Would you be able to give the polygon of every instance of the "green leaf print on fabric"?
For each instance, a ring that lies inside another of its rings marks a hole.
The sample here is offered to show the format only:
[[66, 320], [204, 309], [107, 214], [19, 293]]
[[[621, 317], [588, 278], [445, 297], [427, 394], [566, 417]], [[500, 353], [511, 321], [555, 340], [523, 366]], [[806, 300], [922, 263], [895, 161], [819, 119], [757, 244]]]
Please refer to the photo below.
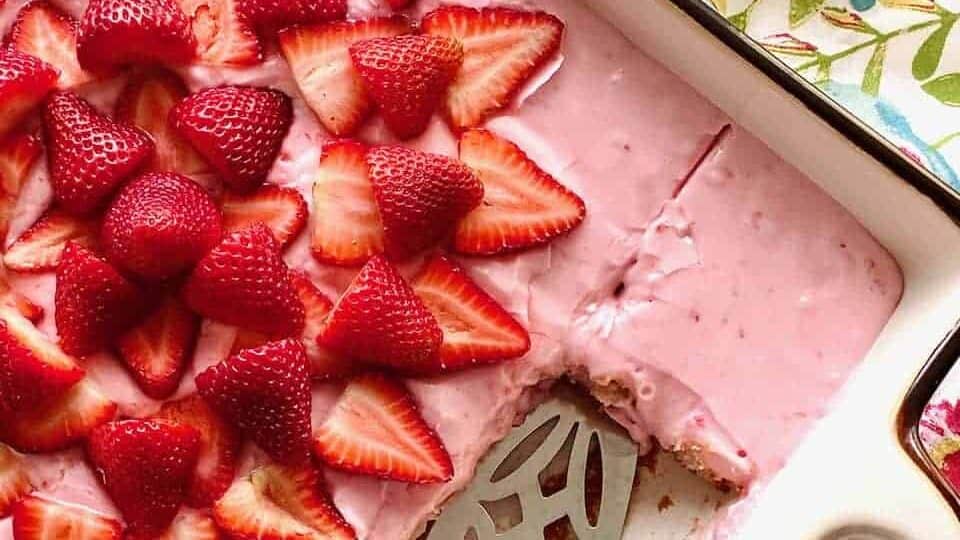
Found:
[[945, 17], [943, 24], [926, 39], [917, 51], [913, 59], [912, 68], [912, 73], [915, 79], [922, 81], [934, 75], [941, 61], [947, 40], [958, 19], [954, 16], [950, 17]]
[[790, 4], [789, 19], [790, 26], [794, 28], [804, 23], [810, 17], [819, 11], [821, 7], [825, 4], [826, 0], [791, 0]]
[[956, 72], [943, 75], [929, 81], [922, 86], [924, 91], [946, 105], [960, 107], [960, 72]]
[[887, 51], [887, 42], [881, 42], [875, 49], [866, 67], [861, 85], [861, 89], [864, 93], [875, 97], [879, 95], [880, 84]]

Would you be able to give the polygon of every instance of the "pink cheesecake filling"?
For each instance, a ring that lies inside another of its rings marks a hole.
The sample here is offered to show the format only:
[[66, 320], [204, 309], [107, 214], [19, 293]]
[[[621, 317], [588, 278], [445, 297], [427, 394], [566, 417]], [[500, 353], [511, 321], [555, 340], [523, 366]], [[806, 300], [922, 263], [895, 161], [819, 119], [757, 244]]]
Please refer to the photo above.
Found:
[[[413, 537], [448, 498], [469, 483], [478, 460], [539, 400], [550, 383], [567, 373], [588, 386], [643, 448], [654, 438], [704, 473], [749, 489], [776, 473], [868, 350], [899, 301], [903, 282], [895, 261], [842, 207], [666, 69], [647, 57], [582, 2], [569, 0], [512, 1], [468, 0], [455, 3], [480, 6], [503, 3], [551, 11], [568, 24], [561, 55], [520, 94], [519, 102], [487, 127], [518, 144], [543, 168], [586, 200], [589, 218], [570, 236], [542, 249], [509, 257], [463, 260], [474, 278], [529, 329], [533, 350], [522, 360], [441, 377], [408, 381], [428, 423], [436, 429], [451, 455], [456, 473], [451, 483], [418, 487], [325, 470], [334, 501], [363, 540], [394, 540]], [[295, 99], [296, 120], [269, 181], [299, 189], [309, 203], [325, 133], [302, 101], [285, 61], [273, 53], [262, 66], [244, 71], [195, 66], [180, 71], [192, 90], [223, 83], [278, 87]], [[118, 515], [76, 450], [53, 456], [28, 456], [31, 477], [40, 493]], [[143, 395], [114, 357], [105, 353], [86, 361], [91, 378], [130, 416], [147, 416], [161, 405]], [[309, 233], [305, 233], [285, 253], [289, 266], [307, 271], [323, 292], [336, 299], [357, 271], [319, 265], [309, 253]], [[226, 357], [236, 330], [209, 321], [177, 396], [194, 392], [193, 375]], [[8, 241], [16, 237], [50, 202], [45, 166], [40, 163], [25, 188]], [[47, 309], [41, 328], [53, 337], [53, 276], [11, 276], [14, 286]], [[438, 117], [413, 146], [455, 156], [457, 141]], [[81, 94], [109, 110], [123, 80], [83, 87]], [[338, 395], [339, 385], [327, 384], [314, 390], [314, 424], [321, 422]], [[351, 0], [351, 15], [364, 16], [385, 11], [377, 0]], [[380, 122], [374, 119], [360, 137], [372, 143], [392, 140]], [[0, 12], [0, 22], [5, 30], [25, 0], [9, 0]], [[66, 0], [60, 5], [76, 15], [81, 14], [85, 0]], [[250, 447], [245, 470], [265, 458]], [[421, 0], [417, 9], [425, 12], [446, 1]], [[0, 521], [0, 538], [11, 538], [9, 519]], [[418, 262], [403, 268], [409, 276]]]

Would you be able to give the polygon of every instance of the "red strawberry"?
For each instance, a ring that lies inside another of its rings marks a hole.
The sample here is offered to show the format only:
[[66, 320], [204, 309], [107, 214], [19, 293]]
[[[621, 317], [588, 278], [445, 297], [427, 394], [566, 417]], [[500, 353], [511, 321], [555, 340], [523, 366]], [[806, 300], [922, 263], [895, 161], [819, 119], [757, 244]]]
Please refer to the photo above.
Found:
[[32, 490], [27, 471], [22, 459], [6, 446], [0, 443], [0, 518], [6, 517], [10, 512], [15, 502]]
[[191, 21], [194, 35], [198, 45], [197, 56], [201, 63], [213, 65], [246, 66], [260, 63], [263, 59], [263, 52], [255, 31], [238, 11], [239, 0], [177, 0], [181, 9]]
[[419, 484], [445, 482], [453, 477], [453, 468], [451, 459], [438, 436], [423, 420], [412, 397], [403, 385], [383, 375], [367, 373], [352, 380], [327, 418], [314, 434], [314, 450], [317, 456], [332, 467], [356, 473], [373, 475], [388, 479]]
[[368, 92], [390, 130], [399, 138], [406, 139], [420, 135], [426, 129], [433, 114], [444, 98], [447, 87], [456, 75], [463, 61], [463, 48], [455, 39], [435, 36], [407, 35], [366, 40], [350, 46], [351, 58], [365, 85]]
[[277, 90], [237, 86], [223, 86], [204, 90], [183, 100], [170, 112], [170, 120], [177, 131], [186, 138], [216, 171], [229, 188], [242, 192], [250, 192], [262, 184], [276, 159], [292, 122], [292, 105], [289, 97]]
[[386, 253], [393, 259], [405, 259], [435, 244], [454, 230], [458, 221], [479, 205], [484, 195], [483, 185], [468, 167], [453, 159], [398, 146], [377, 147], [368, 152], [369, 173], [384, 229]]
[[214, 517], [219, 527], [232, 538], [239, 538], [334, 540], [352, 540], [356, 538], [354, 530], [343, 518], [326, 493], [318, 474], [311, 466], [295, 467], [286, 467], [270, 464], [254, 470], [249, 477], [238, 479], [226, 494], [214, 507]]
[[56, 69], [39, 59], [10, 47], [0, 48], [0, 136], [7, 134], [15, 126], [20, 125], [21, 121], [54, 89], [58, 76]]
[[126, 185], [112, 202], [104, 217], [101, 235], [101, 242], [107, 258], [119, 268], [147, 279], [160, 280], [175, 276], [188, 269], [219, 243], [223, 233], [220, 211], [207, 192], [192, 180], [176, 173], [147, 173]]
[[187, 303], [193, 310], [207, 317], [232, 325], [279, 337], [300, 335], [304, 327], [304, 308], [291, 282], [289, 271], [280, 256], [278, 244], [269, 229], [260, 222], [250, 227], [229, 235], [199, 262], [188, 280], [183, 293]]
[[7, 422], [0, 424], [0, 439], [21, 452], [40, 452], [45, 453], [61, 451], [85, 439], [95, 427], [113, 419], [117, 411], [117, 405], [104, 396], [96, 386], [86, 378], [75, 385], [63, 395], [39, 407], [6, 418]]
[[42, 60], [59, 71], [58, 88], [65, 89], [84, 84], [92, 80], [93, 76], [81, 68], [78, 61], [76, 50], [78, 22], [74, 19], [46, 0], [34, 0], [19, 11], [9, 38], [10, 44], [15, 48]]
[[257, 26], [263, 28], [276, 28], [296, 24], [307, 24], [344, 19], [347, 14], [347, 0], [238, 0], [238, 11]]
[[311, 403], [310, 368], [303, 345], [298, 341], [290, 339], [270, 343], [259, 348], [245, 350], [206, 370], [196, 377], [198, 392], [206, 401], [276, 461], [283, 463], [300, 463], [308, 458], [311, 424]]
[[0, 310], [7, 308], [11, 308], [32, 323], [38, 323], [44, 318], [44, 309], [22, 294], [14, 290], [10, 285], [6, 278], [5, 272], [2, 264], [0, 264], [0, 306]]
[[318, 340], [319, 344], [342, 356], [415, 373], [433, 371], [436, 354], [442, 341], [442, 332], [437, 322], [396, 269], [385, 257], [375, 255], [363, 268], [337, 303], [322, 327]]
[[77, 363], [75, 359], [65, 354], [28, 320], [12, 307], [2, 306], [0, 310], [0, 413], [27, 411], [63, 394], [82, 379], [85, 372]]
[[323, 263], [347, 266], [363, 264], [370, 257], [383, 251], [384, 238], [383, 229], [369, 177], [369, 167], [366, 159], [367, 149], [362, 143], [346, 140], [329, 143], [325, 146], [313, 189], [314, 206], [313, 211], [311, 250], [314, 258]]
[[177, 103], [188, 95], [188, 90], [178, 75], [169, 71], [159, 69], [137, 72], [132, 75], [117, 101], [115, 115], [117, 120], [139, 127], [151, 135], [157, 148], [153, 160], [147, 165], [147, 169], [153, 171], [171, 171], [193, 177], [198, 177], [210, 174], [210, 169], [188, 142], [175, 132], [169, 121], [169, 112]]
[[224, 228], [226, 232], [235, 232], [248, 227], [256, 222], [260, 222], [268, 226], [281, 246], [286, 246], [297, 237], [306, 225], [308, 210], [306, 202], [297, 190], [273, 185], [265, 185], [249, 195], [240, 195], [229, 193], [225, 195], [222, 208]]
[[152, 420], [125, 420], [106, 424], [95, 429], [90, 435], [87, 446], [88, 458], [112, 500], [123, 516], [129, 530], [136, 533], [161, 533], [171, 524], [188, 492], [198, 458], [200, 435], [196, 429], [172, 422]]
[[444, 336], [439, 355], [441, 367], [447, 371], [470, 366], [517, 358], [527, 353], [531, 346], [529, 334], [500, 304], [470, 279], [464, 269], [451, 259], [443, 255], [434, 255], [412, 283], [413, 289], [436, 318], [442, 329]]
[[20, 191], [30, 171], [40, 154], [42, 149], [39, 138], [31, 134], [17, 133], [12, 133], [0, 139], [0, 245], [4, 242], [9, 231], [9, 223], [13, 217]]
[[458, 6], [443, 6], [425, 16], [421, 24], [424, 34], [450, 37], [462, 42], [464, 53], [463, 64], [447, 95], [446, 106], [448, 117], [456, 130], [480, 125], [492, 114], [507, 106], [523, 84], [559, 50], [565, 25], [555, 16], [542, 12], [527, 12], [505, 7], [475, 9]]
[[199, 508], [209, 507], [222, 496], [233, 480], [241, 448], [241, 438], [232, 426], [224, 421], [199, 395], [195, 394], [180, 400], [166, 403], [155, 417], [169, 420], [193, 427], [200, 433], [200, 449], [197, 467], [186, 503], [191, 506]]
[[407, 7], [413, 3], [413, 0], [387, 0], [388, 5], [394, 10], [398, 10], [403, 9]]
[[358, 21], [340, 22], [307, 26], [296, 26], [280, 31], [279, 38], [281, 50], [289, 64], [301, 93], [327, 131], [336, 136], [351, 135], [370, 113], [371, 105], [362, 81], [350, 58], [349, 47], [354, 43], [367, 39], [405, 34], [412, 30], [408, 20], [402, 17], [383, 17]]
[[166, 399], [176, 391], [187, 363], [192, 360], [193, 351], [199, 331], [200, 319], [175, 298], [168, 298], [138, 326], [122, 335], [117, 342], [117, 349], [130, 371], [134, 379], [146, 395], [155, 399]]
[[57, 271], [55, 298], [55, 318], [61, 346], [66, 353], [78, 356], [90, 355], [108, 346], [115, 339], [138, 322], [146, 305], [145, 294], [118, 273], [114, 268], [83, 247], [70, 243], [66, 247]]
[[54, 209], [47, 211], [39, 220], [22, 234], [10, 247], [2, 259], [7, 268], [20, 272], [44, 272], [56, 269], [67, 244], [71, 242], [92, 249], [96, 244], [98, 226], [94, 221], [74, 217], [60, 210]]
[[58, 502], [38, 496], [29, 496], [15, 506], [13, 516], [13, 539], [18, 540], [120, 540], [122, 532], [122, 525], [119, 521], [94, 512], [83, 507]]
[[[215, 522], [212, 518], [206, 515], [195, 512], [181, 512], [175, 519], [166, 532], [158, 537], [151, 536], [142, 540], [220, 540], [220, 533]], [[128, 536], [123, 540], [135, 540]]]
[[65, 211], [75, 214], [88, 214], [95, 210], [110, 197], [117, 187], [143, 164], [148, 163], [154, 151], [153, 142], [147, 134], [135, 127], [115, 122], [98, 113], [92, 106], [71, 92], [58, 92], [48, 101], [44, 114], [50, 174], [55, 197]]
[[460, 159], [474, 171], [484, 185], [486, 194], [483, 203], [459, 223], [454, 244], [456, 251], [466, 254], [488, 255], [522, 250], [543, 245], [579, 226], [585, 218], [586, 209], [582, 199], [559, 183], [535, 164], [516, 145], [485, 130], [469, 130], [460, 137]]
[[186, 64], [195, 58], [197, 46], [189, 20], [174, 0], [90, 0], [81, 19], [77, 40], [77, 55], [81, 66], [92, 71], [107, 71], [126, 64], [154, 62], [172, 64]]

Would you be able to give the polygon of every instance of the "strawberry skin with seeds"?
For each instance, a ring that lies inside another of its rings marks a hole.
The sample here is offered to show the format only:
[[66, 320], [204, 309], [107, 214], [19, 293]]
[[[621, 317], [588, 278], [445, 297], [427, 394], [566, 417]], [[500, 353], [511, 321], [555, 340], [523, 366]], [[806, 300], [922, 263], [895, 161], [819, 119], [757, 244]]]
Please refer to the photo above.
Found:
[[35, 57], [10, 47], [0, 48], [0, 136], [7, 134], [25, 118], [54, 88], [59, 77], [55, 68]]

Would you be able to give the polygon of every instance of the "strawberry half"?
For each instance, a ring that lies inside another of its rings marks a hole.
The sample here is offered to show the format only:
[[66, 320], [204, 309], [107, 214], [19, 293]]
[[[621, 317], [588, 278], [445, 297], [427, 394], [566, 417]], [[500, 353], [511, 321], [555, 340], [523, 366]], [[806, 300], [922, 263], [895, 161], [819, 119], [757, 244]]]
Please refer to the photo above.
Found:
[[31, 134], [17, 133], [10, 133], [0, 141], [0, 199], [0, 244], [4, 243], [9, 230], [9, 224], [13, 217], [21, 189], [31, 169], [42, 151], [42, 146], [38, 137]]
[[175, 276], [188, 269], [219, 243], [223, 233], [220, 210], [207, 192], [192, 180], [179, 174], [168, 173], [147, 173], [124, 186], [110, 205], [104, 217], [101, 234], [101, 243], [108, 259], [119, 268], [145, 279], [161, 280]]
[[502, 306], [471, 279], [463, 268], [447, 256], [438, 254], [432, 257], [411, 284], [414, 290], [437, 320], [443, 332], [443, 342], [438, 356], [443, 370], [452, 370], [521, 357], [529, 351], [531, 345], [529, 334]]
[[304, 462], [309, 456], [311, 421], [311, 403], [310, 368], [303, 345], [298, 341], [290, 339], [271, 343], [255, 349], [246, 349], [196, 376], [197, 391], [207, 402], [277, 462], [291, 464]]
[[399, 146], [385, 146], [372, 149], [368, 154], [369, 174], [383, 226], [386, 254], [396, 260], [406, 259], [435, 244], [453, 231], [458, 221], [479, 205], [484, 195], [483, 186], [470, 169], [454, 159]]
[[186, 502], [190, 506], [198, 508], [209, 507], [224, 494], [233, 480], [242, 443], [239, 435], [233, 427], [222, 419], [199, 395], [195, 394], [180, 400], [166, 403], [155, 416], [195, 428], [200, 434], [200, 449], [196, 469]]
[[90, 249], [96, 246], [99, 227], [95, 221], [82, 218], [77, 218], [57, 209], [50, 209], [39, 220], [22, 234], [9, 248], [3, 258], [5, 266], [13, 271], [35, 273], [51, 271], [57, 268], [66, 245], [71, 242]]
[[42, 60], [55, 68], [59, 73], [57, 88], [65, 89], [81, 85], [93, 80], [93, 76], [80, 67], [76, 52], [78, 21], [46, 0], [35, 0], [23, 7], [18, 14], [8, 40], [13, 47]]
[[292, 122], [293, 113], [291, 99], [281, 92], [272, 89], [237, 86], [223, 86], [200, 91], [180, 102], [170, 113], [170, 120], [174, 128], [191, 143], [217, 173], [228, 187], [239, 192], [249, 192], [262, 185], [278, 155]]
[[318, 340], [319, 345], [348, 358], [397, 369], [405, 372], [426, 373], [435, 371], [436, 355], [442, 341], [442, 332], [435, 319], [392, 264], [382, 256], [375, 256], [365, 265], [335, 306], [322, 327]]
[[260, 63], [263, 59], [263, 52], [255, 30], [238, 11], [239, 0], [178, 0], [179, 6], [190, 20], [194, 35], [198, 45], [197, 54], [199, 62], [210, 65], [247, 66]]
[[462, 134], [460, 141], [460, 160], [473, 170], [485, 187], [485, 196], [482, 204], [461, 221], [457, 229], [454, 242], [455, 250], [460, 253], [474, 255], [489, 255], [522, 250], [543, 245], [571, 231], [582, 223], [586, 215], [586, 208], [582, 199], [541, 169], [516, 145], [485, 130], [469, 130]]
[[32, 491], [32, 486], [22, 459], [7, 446], [0, 444], [0, 519], [8, 516], [14, 504], [22, 497]]
[[22, 121], [32, 110], [38, 106], [55, 87], [58, 76], [56, 69], [40, 59], [10, 47], [2, 47], [0, 51], [0, 113], [0, 136], [7, 134], [14, 127], [20, 125]]
[[371, 104], [361, 79], [350, 58], [349, 48], [352, 44], [367, 39], [400, 35], [411, 32], [410, 22], [402, 17], [383, 17], [357, 21], [339, 22], [307, 26], [295, 26], [279, 32], [280, 48], [290, 67], [299, 89], [305, 101], [328, 132], [336, 136], [345, 136], [354, 133], [370, 112]]
[[47, 103], [44, 117], [50, 175], [55, 198], [64, 210], [77, 215], [89, 214], [107, 200], [124, 180], [150, 159], [154, 151], [154, 145], [150, 137], [139, 128], [115, 122], [99, 113], [88, 103], [72, 92], [58, 92]]
[[123, 527], [119, 521], [79, 506], [62, 503], [38, 496], [29, 496], [15, 506], [13, 514], [13, 539], [18, 540], [120, 540]]
[[237, 0], [239, 12], [259, 28], [272, 29], [295, 24], [309, 24], [344, 19], [347, 14], [347, 0]]
[[87, 456], [107, 492], [123, 516], [130, 532], [138, 534], [152, 533], [158, 535], [168, 528], [177, 514], [189, 490], [197, 460], [200, 444], [200, 434], [192, 427], [171, 422], [154, 420], [125, 420], [106, 424], [95, 429], [90, 435], [87, 446]]
[[114, 114], [118, 121], [137, 126], [152, 136], [156, 149], [153, 159], [145, 168], [152, 171], [171, 171], [192, 177], [200, 177], [210, 174], [210, 170], [206, 163], [185, 139], [175, 132], [169, 121], [169, 111], [180, 101], [188, 95], [188, 90], [179, 76], [172, 72], [161, 69], [136, 71], [131, 77], [118, 99]]
[[61, 346], [66, 353], [81, 357], [95, 353], [111, 344], [113, 340], [139, 322], [147, 303], [144, 293], [118, 273], [114, 268], [85, 248], [70, 242], [65, 249], [57, 272], [55, 298], [55, 318]]
[[250, 227], [229, 235], [199, 262], [185, 285], [183, 294], [189, 307], [204, 316], [231, 325], [267, 334], [274, 337], [299, 336], [304, 329], [304, 308], [290, 279], [290, 272], [280, 255], [278, 244], [269, 229], [260, 222]]
[[463, 45], [464, 59], [461, 69], [449, 89], [446, 101], [447, 116], [455, 130], [459, 130], [480, 125], [492, 114], [507, 106], [524, 83], [559, 50], [565, 25], [555, 16], [539, 11], [530, 12], [504, 7], [477, 9], [458, 6], [443, 6], [425, 16], [421, 23], [424, 34], [444, 36], [460, 41]]
[[144, 63], [186, 64], [195, 58], [197, 46], [189, 20], [174, 0], [90, 0], [81, 19], [77, 39], [77, 56], [81, 66], [91, 71], [109, 71], [124, 65]]
[[407, 139], [420, 135], [425, 131], [434, 112], [443, 100], [448, 86], [456, 75], [463, 61], [463, 48], [457, 40], [439, 36], [406, 35], [365, 40], [350, 46], [351, 58], [367, 90], [389, 129], [399, 138]]
[[200, 325], [200, 319], [175, 298], [168, 298], [139, 325], [121, 336], [116, 345], [121, 357], [138, 385], [148, 397], [160, 400], [170, 397], [177, 389], [187, 364], [191, 360]]
[[363, 265], [371, 256], [383, 252], [384, 238], [383, 228], [369, 176], [369, 167], [366, 159], [367, 149], [363, 144], [348, 140], [327, 143], [324, 148], [313, 190], [314, 203], [311, 230], [311, 250], [314, 258], [323, 263], [345, 266]]
[[445, 482], [453, 477], [453, 467], [450, 457], [436, 433], [428, 426], [421, 416], [412, 396], [402, 384], [381, 374], [366, 374], [351, 381], [329, 415], [314, 435], [314, 451], [319, 458], [332, 467], [355, 473], [373, 475], [392, 480], [421, 484]]
[[263, 186], [253, 193], [246, 195], [227, 193], [224, 198], [222, 207], [224, 230], [229, 233], [238, 231], [260, 222], [268, 226], [281, 246], [285, 247], [298, 236], [307, 223], [308, 209], [306, 202], [297, 190], [269, 184]]
[[85, 439], [95, 427], [113, 419], [117, 412], [117, 405], [106, 397], [89, 379], [83, 379], [63, 395], [46, 403], [42, 406], [7, 417], [7, 422], [0, 424], [0, 440], [21, 452], [46, 453], [64, 450]]
[[272, 464], [255, 469], [249, 477], [238, 479], [214, 507], [214, 517], [220, 528], [233, 538], [296, 539], [325, 540], [355, 540], [356, 535], [353, 529], [343, 518], [326, 493], [318, 474], [311, 466], [295, 467], [284, 467]]
[[[181, 512], [175, 519], [166, 532], [158, 537], [152, 535], [142, 540], [220, 540], [220, 533], [215, 522], [212, 518], [206, 515], [195, 512]], [[123, 540], [137, 540], [128, 536]]]
[[11, 308], [32, 323], [35, 324], [39, 323], [44, 317], [44, 308], [36, 304], [29, 298], [13, 289], [7, 280], [4, 267], [0, 263], [0, 310], [7, 308]]

